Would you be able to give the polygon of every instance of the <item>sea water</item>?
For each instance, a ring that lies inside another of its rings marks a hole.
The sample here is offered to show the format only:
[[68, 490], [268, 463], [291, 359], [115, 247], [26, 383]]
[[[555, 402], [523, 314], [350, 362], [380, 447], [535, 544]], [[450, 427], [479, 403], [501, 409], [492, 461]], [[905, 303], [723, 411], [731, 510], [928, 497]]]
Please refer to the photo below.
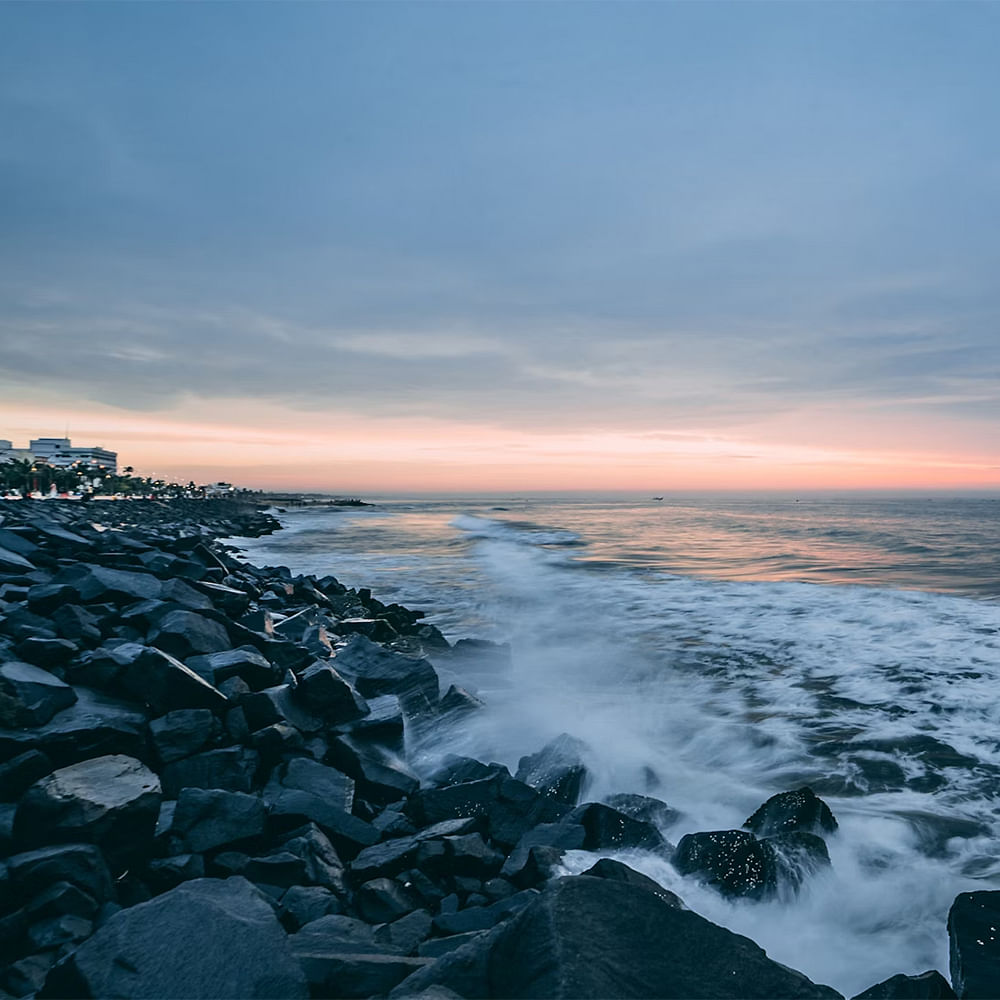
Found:
[[[422, 609], [450, 640], [470, 636], [511, 642], [511, 669], [488, 664], [438, 672], [476, 692], [487, 706], [476, 717], [412, 748], [418, 767], [429, 772], [444, 753], [460, 753], [511, 765], [563, 731], [586, 742], [590, 800], [616, 791], [660, 796], [681, 814], [664, 833], [674, 843], [687, 832], [737, 828], [769, 794], [808, 784], [829, 803], [841, 826], [827, 839], [833, 866], [794, 893], [767, 902], [727, 901], [650, 854], [617, 855], [679, 894], [692, 910], [759, 943], [771, 957], [849, 995], [893, 974], [948, 969], [947, 911], [957, 892], [1000, 887], [1000, 499], [987, 496], [603, 497], [384, 498], [369, 508], [309, 509], [282, 513], [283, 532], [240, 544], [256, 564], [286, 565], [295, 573], [335, 574], [347, 586], [368, 586], [380, 600]], [[594, 856], [570, 852], [566, 870], [581, 871]]]

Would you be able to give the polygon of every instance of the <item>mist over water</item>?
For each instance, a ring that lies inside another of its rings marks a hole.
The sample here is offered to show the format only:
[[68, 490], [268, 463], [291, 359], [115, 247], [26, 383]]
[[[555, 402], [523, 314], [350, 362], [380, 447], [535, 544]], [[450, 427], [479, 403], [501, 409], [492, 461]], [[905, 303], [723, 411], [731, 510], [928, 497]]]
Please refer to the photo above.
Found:
[[[366, 510], [317, 510], [283, 515], [286, 531], [244, 544], [253, 562], [288, 565], [294, 572], [332, 573], [349, 586], [370, 586], [378, 598], [421, 608], [452, 640], [468, 635], [512, 641], [511, 670], [471, 666], [457, 679], [488, 704], [475, 719], [414, 748], [418, 766], [430, 770], [443, 753], [458, 752], [510, 765], [564, 730], [589, 744], [590, 799], [625, 790], [658, 795], [683, 814], [665, 833], [673, 843], [689, 831], [737, 828], [768, 795], [807, 783], [828, 801], [841, 826], [828, 840], [833, 868], [808, 882], [798, 895], [765, 903], [728, 902], [650, 855], [621, 856], [679, 894], [693, 910], [758, 942], [774, 958], [850, 995], [890, 975], [948, 968], [946, 912], [960, 890], [1000, 887], [1000, 600], [1000, 503], [987, 499], [839, 499], [827, 500], [594, 501], [590, 500], [397, 501]], [[571, 872], [587, 868], [594, 857], [575, 851], [565, 861]]]

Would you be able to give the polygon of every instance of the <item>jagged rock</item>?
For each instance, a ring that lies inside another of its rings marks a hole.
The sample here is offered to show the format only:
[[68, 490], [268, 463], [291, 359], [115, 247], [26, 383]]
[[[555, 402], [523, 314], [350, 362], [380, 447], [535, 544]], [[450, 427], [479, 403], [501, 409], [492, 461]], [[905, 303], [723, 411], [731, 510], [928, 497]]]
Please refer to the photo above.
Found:
[[266, 806], [259, 797], [238, 792], [192, 788], [181, 789], [172, 819], [171, 830], [182, 839], [188, 850], [194, 853], [202, 853], [224, 845], [232, 844], [257, 837], [265, 831]]
[[209, 709], [178, 709], [149, 722], [150, 736], [160, 764], [166, 765], [199, 752], [204, 748], [212, 737], [215, 729], [215, 718]]
[[582, 757], [588, 748], [584, 742], [563, 732], [550, 742], [538, 753], [522, 757], [515, 777], [543, 793], [574, 807], [578, 802], [588, 773]]
[[42, 848], [18, 854], [7, 860], [11, 886], [21, 898], [29, 898], [56, 884], [68, 882], [99, 902], [109, 901], [113, 896], [112, 882], [103, 856], [96, 846], [89, 844], [68, 844]]
[[450, 836], [458, 836], [470, 832], [479, 824], [476, 818], [458, 818], [444, 821], [424, 829], [412, 836], [398, 838], [375, 844], [360, 852], [351, 864], [351, 873], [356, 882], [364, 882], [381, 875], [394, 876], [412, 867], [421, 845], [425, 842]]
[[426, 909], [417, 909], [375, 929], [374, 934], [375, 941], [386, 950], [401, 955], [414, 955], [419, 945], [430, 936], [433, 924], [431, 915]]
[[50, 615], [62, 606], [72, 603], [76, 598], [76, 592], [72, 587], [58, 584], [40, 584], [29, 588], [25, 598], [30, 610], [36, 614], [45, 615]]
[[313, 715], [294, 699], [293, 690], [289, 684], [283, 684], [245, 696], [240, 703], [251, 732], [276, 724], [290, 725], [304, 734], [314, 734], [322, 732], [326, 727], [326, 723], [321, 717]]
[[119, 753], [142, 759], [146, 752], [146, 716], [134, 706], [78, 685], [75, 689], [77, 702], [56, 714], [44, 726], [15, 730], [0, 730], [0, 759], [8, 759], [30, 749], [40, 749], [58, 766], [62, 767], [91, 757]]
[[603, 803], [589, 803], [576, 807], [565, 819], [565, 823], [577, 823], [583, 826], [585, 833], [583, 848], [589, 850], [636, 848], [661, 852], [667, 849], [667, 843], [657, 829], [649, 823], [633, 818]]
[[950, 971], [952, 985], [958, 998], [996, 998], [1000, 980], [1000, 891], [978, 891], [958, 894], [950, 910], [947, 923], [950, 943]]
[[[529, 830], [522, 836], [501, 867], [500, 874], [520, 885], [529, 884], [534, 886], [536, 878], [546, 872], [550, 861], [560, 859], [565, 850], [583, 849], [586, 833], [581, 824], [564, 822], [555, 824], [541, 824]], [[533, 848], [546, 848], [552, 851], [539, 851], [532, 854]]]
[[341, 772], [306, 757], [295, 757], [276, 769], [268, 788], [275, 793], [277, 784], [289, 789], [297, 789], [320, 797], [332, 805], [349, 812], [353, 810], [355, 784], [353, 780]]
[[420, 898], [398, 882], [389, 878], [381, 877], [363, 883], [358, 889], [355, 895], [355, 903], [362, 918], [370, 924], [379, 924], [392, 921], [420, 907]]
[[162, 584], [156, 577], [148, 573], [132, 572], [83, 563], [78, 563], [62, 569], [51, 583], [66, 585], [73, 589], [83, 604], [108, 603], [123, 606], [140, 601], [161, 599]]
[[350, 857], [364, 848], [377, 843], [380, 835], [370, 824], [320, 797], [302, 790], [282, 787], [273, 798], [269, 798], [271, 824], [278, 828], [286, 828], [310, 821], [318, 825], [331, 840], [338, 852]]
[[771, 797], [744, 822], [743, 826], [762, 838], [778, 834], [800, 831], [819, 835], [836, 831], [838, 824], [828, 806], [808, 786], [796, 790], [780, 793]]
[[378, 951], [372, 926], [364, 921], [344, 915], [327, 915], [307, 923], [296, 933], [289, 937], [290, 946], [297, 957], [308, 954], [349, 953], [366, 953]]
[[581, 876], [556, 880], [514, 919], [477, 938], [400, 984], [391, 996], [415, 995], [432, 986], [445, 986], [465, 996], [583, 998], [624, 997], [731, 998], [784, 998], [836, 1000], [839, 994], [772, 960], [749, 939], [732, 933], [687, 910], [678, 910], [641, 887], [604, 879]]
[[347, 897], [347, 891], [344, 867], [336, 850], [328, 838], [316, 824], [308, 823], [286, 834], [278, 849], [283, 852], [290, 853], [302, 858], [305, 863], [306, 883], [332, 890], [340, 897]]
[[930, 970], [919, 975], [913, 976], [898, 974], [867, 989], [851, 1000], [954, 1000], [956, 995], [942, 975], [935, 970]]
[[44, 919], [70, 915], [90, 920], [96, 916], [99, 906], [96, 899], [70, 882], [61, 881], [54, 883], [29, 901], [25, 907], [26, 914], [32, 922]]
[[72, 687], [42, 668], [26, 663], [13, 660], [0, 664], [0, 725], [10, 727], [37, 727], [49, 722], [58, 712], [74, 704], [78, 696]]
[[226, 629], [218, 623], [196, 612], [185, 610], [177, 610], [168, 613], [150, 633], [148, 639], [151, 645], [181, 660], [198, 655], [216, 653], [230, 649], [230, 640]]
[[58, 770], [33, 785], [21, 799], [15, 819], [15, 838], [22, 843], [85, 841], [98, 842], [108, 856], [125, 857], [141, 851], [152, 840], [159, 810], [161, 791], [158, 777], [138, 760], [122, 755], [112, 755], [84, 761]]
[[322, 662], [315, 662], [301, 674], [295, 695], [309, 712], [326, 717], [336, 722], [349, 722], [365, 716], [369, 709], [368, 705], [355, 688], [330, 665]]
[[244, 681], [252, 691], [259, 691], [273, 686], [281, 679], [275, 668], [258, 650], [251, 646], [242, 646], [235, 649], [194, 656], [186, 660], [186, 665], [213, 686], [218, 686], [223, 682], [233, 677], [238, 677]]
[[439, 696], [439, 684], [436, 672], [429, 661], [406, 656], [386, 649], [362, 635], [353, 636], [337, 653], [332, 663], [340, 673], [353, 678], [357, 690], [365, 697], [389, 693], [398, 695], [405, 700], [407, 696], [418, 695], [435, 705]]
[[259, 765], [259, 755], [253, 750], [242, 747], [226, 747], [196, 754], [173, 762], [165, 766], [161, 773], [164, 794], [170, 798], [176, 798], [181, 789], [186, 787], [211, 788], [240, 792], [248, 792], [252, 790]]
[[49, 971], [56, 961], [57, 956], [55, 952], [47, 952], [40, 954], [32, 955], [12, 963], [8, 968], [2, 981], [3, 988], [11, 995], [17, 997], [28, 995], [33, 995], [40, 990]]
[[403, 813], [392, 807], [387, 807], [372, 819], [372, 824], [379, 832], [383, 840], [411, 835], [417, 832], [415, 826]]
[[242, 873], [249, 879], [257, 884], [282, 889], [287, 889], [294, 885], [300, 885], [307, 881], [307, 866], [305, 860], [292, 852], [278, 850], [263, 856], [249, 858]]
[[115, 913], [92, 937], [51, 971], [40, 997], [145, 997], [168, 996], [193, 998], [304, 998], [309, 996], [305, 978], [272, 909], [260, 892], [243, 878], [223, 880], [201, 879], [187, 882], [154, 899]]
[[124, 667], [121, 676], [121, 683], [128, 692], [161, 712], [184, 708], [207, 708], [216, 712], [223, 712], [229, 704], [224, 695], [167, 652], [154, 647], [137, 647]]
[[485, 703], [479, 698], [465, 689], [452, 684], [441, 699], [438, 708], [441, 715], [458, 716], [464, 716], [480, 710], [485, 707]]
[[751, 832], [732, 830], [686, 834], [679, 843], [671, 861], [680, 874], [696, 876], [726, 896], [760, 899], [773, 893], [777, 886], [777, 864], [773, 847], [766, 841], [758, 840]]
[[63, 667], [76, 656], [79, 651], [77, 644], [67, 639], [32, 636], [22, 640], [16, 647], [15, 652], [23, 661], [47, 670]]
[[36, 568], [27, 558], [0, 545], [0, 571], [8, 572], [22, 570], [31, 571]]
[[99, 618], [81, 606], [74, 604], [64, 604], [55, 610], [51, 616], [51, 621], [59, 635], [63, 638], [82, 642], [86, 644], [99, 643], [102, 637]]
[[830, 867], [831, 862], [825, 841], [819, 836], [801, 830], [788, 833], [783, 833], [767, 838], [765, 842], [774, 850], [779, 886], [784, 885], [796, 891], [808, 877], [825, 868]]
[[146, 867], [146, 878], [152, 889], [157, 892], [162, 892], [173, 888], [180, 883], [205, 876], [205, 866], [204, 859], [201, 854], [186, 853], [165, 858], [152, 860]]
[[346, 953], [342, 952], [324, 953], [299, 953], [299, 958], [314, 996], [335, 996], [349, 1000], [374, 996], [383, 996], [403, 979], [427, 965], [428, 960], [381, 953]]
[[607, 796], [604, 801], [609, 806], [631, 817], [648, 823], [658, 828], [670, 826], [680, 817], [680, 813], [658, 798], [650, 796], [632, 793], [621, 793]]
[[284, 926], [291, 932], [295, 932], [303, 926], [326, 915], [335, 915], [340, 913], [341, 905], [337, 896], [330, 890], [324, 887], [315, 885], [310, 886], [294, 885], [286, 890], [280, 900], [279, 916]]
[[27, 948], [31, 952], [53, 950], [73, 945], [89, 937], [93, 931], [93, 921], [80, 917], [66, 914], [49, 918], [30, 925], [27, 932]]
[[667, 904], [680, 909], [685, 909], [683, 901], [674, 893], [663, 887], [653, 879], [636, 871], [623, 863], [609, 858], [602, 858], [589, 869], [580, 874], [587, 876], [601, 878], [622, 882], [645, 889], [651, 892]]
[[35, 750], [29, 750], [0, 765], [0, 801], [15, 802], [31, 785], [51, 772], [54, 768], [50, 759], [42, 752]]
[[164, 580], [161, 590], [161, 599], [189, 611], [210, 611], [214, 609], [213, 602], [201, 592], [182, 580], [176, 578]]
[[474, 877], [484, 879], [497, 874], [504, 862], [504, 855], [486, 844], [480, 833], [470, 833], [462, 835], [456, 835], [445, 837], [443, 842], [445, 846], [449, 870], [453, 875]]
[[328, 750], [325, 761], [355, 780], [357, 795], [375, 804], [389, 804], [411, 795], [419, 788], [419, 778], [402, 760], [383, 748], [366, 744], [346, 735], [328, 739]]

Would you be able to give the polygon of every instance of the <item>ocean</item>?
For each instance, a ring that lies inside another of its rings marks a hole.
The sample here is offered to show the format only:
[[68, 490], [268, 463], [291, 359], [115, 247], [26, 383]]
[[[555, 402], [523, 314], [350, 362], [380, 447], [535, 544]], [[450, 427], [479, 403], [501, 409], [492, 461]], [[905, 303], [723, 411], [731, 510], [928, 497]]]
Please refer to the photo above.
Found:
[[[833, 866], [796, 893], [767, 902], [726, 901], [651, 855], [620, 856], [680, 895], [694, 911], [758, 942], [771, 957], [851, 996], [893, 973], [948, 972], [947, 911], [958, 892], [1000, 887], [1000, 498], [989, 495], [771, 495], [379, 498], [367, 508], [316, 508], [280, 513], [284, 531], [239, 543], [253, 563], [288, 566], [295, 573], [333, 574], [347, 586], [369, 587], [380, 600], [422, 609], [450, 640], [473, 636], [512, 643], [510, 670], [487, 665], [445, 678], [476, 692], [487, 705], [475, 719], [410, 749], [418, 766], [429, 772], [444, 753], [462, 753], [511, 765], [563, 731], [588, 744], [589, 800], [614, 792], [642, 792], [663, 798], [682, 815], [664, 834], [675, 844], [687, 831], [736, 829], [768, 795], [808, 784], [829, 803], [841, 827], [827, 839]], [[581, 871], [594, 860], [581, 852], [568, 854], [567, 871]]]

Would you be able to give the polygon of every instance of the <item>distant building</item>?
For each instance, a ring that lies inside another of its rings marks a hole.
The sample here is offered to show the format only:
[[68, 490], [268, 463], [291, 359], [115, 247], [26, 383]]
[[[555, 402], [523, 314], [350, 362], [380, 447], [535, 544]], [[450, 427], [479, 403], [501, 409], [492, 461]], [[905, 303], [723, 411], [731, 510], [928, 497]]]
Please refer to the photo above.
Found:
[[15, 449], [11, 441], [0, 439], [0, 461], [6, 461], [26, 458], [33, 461], [43, 461], [53, 466], [66, 467], [79, 463], [101, 467], [112, 473], [117, 473], [117, 453], [100, 447], [73, 447], [70, 438], [41, 438], [31, 440], [28, 449]]

